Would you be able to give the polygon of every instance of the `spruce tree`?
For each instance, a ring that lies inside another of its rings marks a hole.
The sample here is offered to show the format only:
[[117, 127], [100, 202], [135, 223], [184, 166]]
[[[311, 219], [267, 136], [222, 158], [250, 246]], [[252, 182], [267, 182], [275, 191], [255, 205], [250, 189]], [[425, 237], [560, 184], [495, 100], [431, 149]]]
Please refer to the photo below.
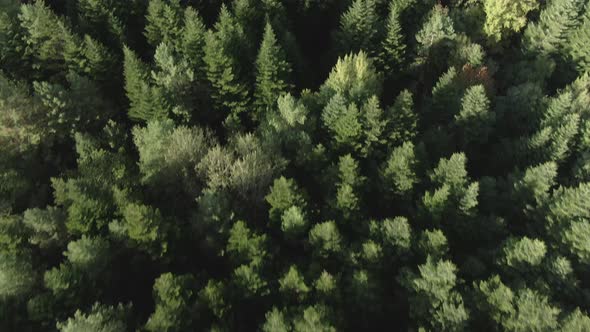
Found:
[[477, 85], [469, 88], [465, 93], [462, 99], [462, 107], [460, 112], [455, 117], [455, 124], [461, 128], [462, 136], [460, 140], [464, 146], [471, 144], [485, 144], [492, 130], [492, 127], [495, 120], [495, 114], [490, 111], [490, 103], [486, 95], [486, 91], [482, 85]]
[[182, 30], [182, 9], [180, 4], [180, 0], [150, 0], [147, 10], [145, 31], [144, 34], [148, 42], [152, 47], [156, 47], [163, 42], [177, 46], [181, 40]]
[[271, 25], [267, 22], [265, 28], [262, 41], [256, 62], [256, 85], [254, 94], [257, 111], [254, 117], [257, 121], [265, 117], [263, 115], [275, 107], [278, 98], [281, 94], [289, 91], [291, 87], [289, 82], [291, 70], [290, 66], [286, 59], [284, 54], [278, 43]]
[[402, 71], [402, 66], [405, 62], [406, 48], [405, 42], [400, 20], [400, 9], [396, 1], [392, 1], [389, 6], [389, 12], [386, 24], [386, 32], [385, 37], [381, 43], [381, 48], [379, 54], [379, 63], [390, 79], [394, 77], [393, 73], [398, 73]]
[[587, 7], [582, 24], [576, 29], [572, 31], [568, 37], [568, 45], [567, 49], [572, 60], [580, 73], [585, 73], [590, 72], [590, 9]]
[[345, 55], [351, 53], [355, 53], [359, 51], [364, 51], [373, 56], [376, 50], [375, 47], [376, 40], [379, 35], [379, 17], [377, 11], [377, 4], [375, 0], [354, 0], [346, 12], [342, 14], [340, 21], [340, 29], [336, 35], [341, 53]]
[[240, 63], [239, 59], [243, 50], [242, 44], [245, 38], [243, 30], [237, 23], [235, 19], [225, 5], [222, 5], [218, 20], [215, 25], [215, 31], [208, 31], [205, 38], [205, 52], [204, 59], [207, 70], [207, 76], [212, 87], [212, 97], [216, 105], [217, 111], [223, 113], [223, 117], [226, 117], [225, 123], [228, 128], [236, 128], [240, 126], [240, 114], [248, 110], [249, 100], [249, 92], [247, 86], [243, 83], [241, 73]]
[[524, 49], [529, 52], [534, 53], [545, 54], [543, 55], [554, 53], [564, 46], [567, 40], [567, 35], [580, 24], [580, 14], [584, 7], [586, 1], [580, 0], [568, 0], [566, 1], [551, 1], [541, 12], [538, 22], [530, 22], [524, 33], [523, 44]]

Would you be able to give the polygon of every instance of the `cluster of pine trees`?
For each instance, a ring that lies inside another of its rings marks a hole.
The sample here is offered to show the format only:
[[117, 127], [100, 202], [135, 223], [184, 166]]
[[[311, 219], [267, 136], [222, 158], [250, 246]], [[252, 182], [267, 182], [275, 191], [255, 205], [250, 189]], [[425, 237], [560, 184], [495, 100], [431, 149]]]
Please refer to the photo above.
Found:
[[0, 0], [0, 331], [122, 332], [129, 331], [465, 331], [590, 331], [590, 0], [57, 0]]

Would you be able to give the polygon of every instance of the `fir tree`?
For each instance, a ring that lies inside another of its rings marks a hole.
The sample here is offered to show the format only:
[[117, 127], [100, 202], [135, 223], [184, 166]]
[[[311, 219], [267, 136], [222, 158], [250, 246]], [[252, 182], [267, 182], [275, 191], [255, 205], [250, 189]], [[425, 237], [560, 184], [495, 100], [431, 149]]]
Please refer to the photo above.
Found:
[[242, 82], [241, 71], [238, 59], [243, 48], [241, 47], [244, 37], [244, 33], [241, 27], [237, 23], [235, 19], [226, 7], [222, 6], [214, 32], [210, 31], [206, 34], [205, 41], [205, 53], [204, 60], [206, 64], [207, 72], [207, 76], [213, 89], [212, 96], [217, 106], [218, 111], [229, 113], [225, 121], [226, 125], [230, 128], [237, 128], [240, 124], [240, 119], [239, 114], [245, 112], [249, 103], [249, 92], [246, 85]]
[[397, 73], [401, 72], [402, 66], [405, 63], [406, 47], [401, 25], [399, 7], [396, 1], [392, 1], [389, 6], [389, 13], [386, 24], [386, 33], [385, 37], [381, 43], [381, 49], [379, 53], [379, 60], [382, 67], [390, 79], [394, 77], [393, 73]]
[[567, 36], [580, 22], [579, 17], [581, 12], [584, 7], [585, 1], [577, 0], [569, 0], [567, 1], [551, 1], [548, 6], [541, 11], [539, 21], [530, 23], [524, 33], [523, 46], [525, 50], [545, 55], [557, 52], [559, 48], [563, 47], [567, 40]]
[[172, 0], [168, 1], [162, 0], [150, 0], [147, 10], [145, 31], [144, 34], [148, 42], [152, 47], [156, 47], [162, 42], [177, 46], [181, 40], [182, 30], [182, 10], [179, 0]]
[[264, 118], [264, 114], [273, 108], [276, 104], [277, 99], [281, 94], [289, 91], [290, 87], [289, 78], [291, 70], [290, 66], [286, 60], [285, 56], [276, 39], [272, 26], [267, 22], [256, 62], [256, 86], [254, 94], [255, 100], [258, 110], [254, 118], [259, 120]]
[[475, 144], [485, 144], [492, 130], [492, 127], [495, 120], [495, 114], [489, 111], [490, 103], [486, 95], [485, 88], [481, 85], [471, 86], [466, 92], [462, 100], [462, 108], [459, 114], [455, 115], [455, 123], [461, 128], [462, 136], [460, 140], [464, 145]]
[[376, 39], [379, 35], [379, 18], [377, 12], [377, 3], [373, 0], [355, 0], [346, 12], [342, 14], [340, 21], [340, 29], [336, 35], [342, 55], [352, 52], [364, 51], [372, 55], [376, 52], [375, 47]]

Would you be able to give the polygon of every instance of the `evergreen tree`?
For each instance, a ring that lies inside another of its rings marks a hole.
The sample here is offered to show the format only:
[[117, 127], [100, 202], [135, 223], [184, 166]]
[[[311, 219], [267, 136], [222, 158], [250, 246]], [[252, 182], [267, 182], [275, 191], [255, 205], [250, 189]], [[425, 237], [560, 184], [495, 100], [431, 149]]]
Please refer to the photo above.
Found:
[[256, 103], [258, 110], [254, 118], [259, 120], [265, 117], [263, 115], [275, 107], [277, 99], [281, 94], [287, 92], [290, 88], [289, 78], [291, 70], [290, 66], [278, 43], [271, 25], [267, 22], [256, 62], [256, 86], [254, 94]]
[[175, 275], [171, 273], [164, 273], [154, 281], [154, 296], [156, 304], [155, 312], [150, 317], [145, 326], [148, 331], [182, 331], [191, 325], [191, 304], [193, 297], [192, 285], [194, 281], [190, 275]]
[[431, 11], [427, 19], [424, 23], [421, 30], [416, 34], [415, 38], [419, 45], [418, 50], [419, 54], [426, 56], [431, 52], [431, 49], [448, 40], [452, 40], [456, 35], [452, 20], [448, 14], [448, 9], [447, 9], [437, 4]]
[[462, 99], [462, 107], [460, 112], [455, 117], [455, 124], [461, 128], [462, 137], [460, 140], [464, 146], [471, 144], [485, 144], [492, 130], [492, 127], [495, 120], [495, 114], [490, 111], [490, 103], [486, 95], [485, 88], [481, 85], [475, 85], [466, 90], [465, 94]]
[[577, 68], [580, 73], [585, 73], [590, 72], [590, 47], [588, 46], [590, 41], [590, 9], [587, 8], [581, 25], [580, 25], [569, 34], [567, 42], [567, 50]]
[[393, 105], [388, 110], [386, 114], [387, 120], [386, 132], [391, 146], [396, 146], [413, 140], [417, 136], [418, 115], [415, 113], [412, 93], [407, 90], [403, 90], [397, 97]]
[[406, 46], [400, 20], [400, 10], [396, 1], [391, 1], [389, 8], [389, 12], [386, 24], [386, 33], [385, 37], [381, 43], [381, 48], [379, 54], [379, 60], [382, 67], [390, 79], [394, 77], [392, 73], [397, 73], [401, 72], [402, 66], [405, 62]]
[[129, 113], [129, 117], [134, 120], [140, 120], [147, 121], [153, 119], [163, 119], [166, 115], [164, 111], [166, 110], [163, 106], [163, 101], [158, 94], [156, 90], [152, 89], [149, 83], [149, 70], [146, 64], [143, 63], [131, 49], [124, 47], [124, 65], [125, 89], [130, 102]]
[[179, 45], [182, 33], [182, 9], [179, 0], [150, 0], [147, 8], [146, 23], [144, 34], [148, 42], [152, 47], [156, 47], [163, 42], [172, 45]]
[[201, 76], [205, 76], [204, 52], [205, 42], [205, 36], [207, 32], [206, 27], [201, 17], [197, 11], [191, 7], [187, 7], [184, 13], [184, 26], [182, 30], [181, 45], [181, 50], [184, 60], [190, 64], [192, 69], [196, 74], [198, 80], [202, 80]]
[[407, 142], [402, 145], [395, 148], [384, 165], [382, 171], [382, 177], [384, 181], [384, 189], [397, 195], [408, 198], [411, 193], [414, 186], [418, 181], [417, 172], [417, 165], [418, 161], [416, 157], [414, 144]]
[[580, 24], [579, 16], [585, 5], [585, 1], [575, 0], [567, 1], [552, 1], [541, 11], [539, 21], [529, 23], [524, 33], [523, 46], [526, 51], [542, 54], [549, 54], [554, 53], [566, 43], [568, 34]]
[[57, 323], [57, 329], [61, 332], [73, 332], [82, 330], [89, 331], [119, 332], [123, 332], [127, 330], [127, 326], [126, 321], [128, 312], [131, 308], [120, 304], [116, 307], [103, 305], [99, 303], [95, 303], [89, 313], [84, 313], [77, 309], [74, 316], [69, 318], [65, 321]]
[[380, 22], [377, 10], [377, 2], [373, 0], [354, 0], [346, 12], [341, 15], [340, 22], [340, 29], [336, 35], [336, 39], [340, 47], [341, 54], [355, 53], [359, 51], [364, 51], [374, 56], [376, 40], [379, 36], [380, 31]]
[[242, 81], [241, 71], [239, 59], [243, 50], [242, 44], [245, 37], [243, 31], [225, 5], [222, 5], [218, 20], [215, 25], [215, 31], [210, 31], [206, 34], [205, 41], [205, 50], [204, 60], [207, 70], [207, 76], [213, 89], [212, 93], [212, 97], [216, 104], [218, 110], [229, 114], [225, 121], [226, 125], [230, 128], [237, 128], [240, 124], [240, 119], [239, 114], [247, 111], [249, 100], [249, 92], [247, 87]]

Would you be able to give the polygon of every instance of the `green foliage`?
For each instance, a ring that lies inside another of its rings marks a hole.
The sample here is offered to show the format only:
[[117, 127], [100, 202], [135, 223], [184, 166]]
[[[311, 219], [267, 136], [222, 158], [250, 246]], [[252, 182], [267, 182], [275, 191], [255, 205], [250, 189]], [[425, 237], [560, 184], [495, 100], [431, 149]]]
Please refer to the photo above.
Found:
[[153, 289], [156, 305], [154, 313], [150, 316], [145, 326], [148, 331], [181, 331], [190, 325], [192, 319], [191, 310], [191, 303], [193, 295], [192, 284], [194, 279], [189, 275], [175, 275], [171, 273], [165, 273], [156, 279], [154, 283]]
[[567, 51], [577, 67], [578, 71], [581, 73], [585, 73], [590, 71], [590, 49], [589, 45], [590, 39], [590, 34], [589, 30], [590, 24], [590, 12], [587, 8], [583, 21], [583, 23], [570, 33], [567, 40]]
[[410, 300], [412, 311], [409, 313], [418, 320], [424, 327], [438, 329], [453, 331], [459, 331], [465, 328], [469, 315], [465, 308], [461, 294], [454, 289], [457, 283], [456, 268], [454, 264], [448, 261], [441, 260], [437, 261], [429, 258], [426, 263], [418, 267], [419, 271], [419, 275], [412, 275], [407, 282], [406, 286], [410, 292]]
[[526, 24], [526, 16], [529, 12], [538, 8], [540, 2], [532, 0], [516, 0], [518, 1], [502, 0], [498, 1], [492, 0], [484, 0], [484, 8], [486, 15], [486, 19], [484, 27], [484, 31], [488, 37], [493, 42], [499, 42], [511, 33], [520, 31]]
[[258, 114], [255, 118], [260, 119], [264, 113], [269, 111], [274, 107], [278, 97], [282, 94], [290, 90], [289, 78], [291, 71], [290, 65], [287, 61], [283, 51], [278, 44], [275, 34], [271, 25], [267, 22], [256, 62], [256, 86], [254, 94], [256, 100], [255, 103], [258, 108]]
[[501, 260], [502, 264], [510, 268], [512, 268], [522, 272], [525, 272], [534, 267], [540, 265], [547, 251], [546, 245], [543, 241], [536, 239], [531, 239], [527, 237], [520, 238], [522, 239], [511, 238], [507, 240], [502, 249], [503, 253]]
[[278, 289], [288, 298], [293, 298], [299, 300], [304, 299], [306, 295], [310, 290], [308, 286], [305, 283], [303, 276], [298, 271], [296, 266], [291, 266], [288, 271], [279, 281], [280, 288]]
[[[405, 61], [406, 51], [406, 46], [400, 21], [400, 11], [396, 1], [391, 1], [389, 8], [389, 12], [386, 23], [386, 34], [381, 44], [379, 54], [379, 61], [384, 71], [388, 73], [393, 72], [400, 72]], [[390, 73], [390, 77], [394, 77]]]
[[247, 87], [242, 81], [240, 64], [238, 60], [240, 56], [242, 41], [244, 37], [244, 30], [237, 24], [236, 20], [225, 6], [222, 6], [218, 20], [215, 25], [215, 31], [210, 31], [205, 35], [204, 61], [206, 65], [206, 69], [207, 77], [212, 87], [212, 97], [216, 104], [219, 111], [230, 112], [230, 116], [226, 120], [226, 125], [234, 129], [240, 123], [238, 115], [246, 111], [249, 103], [249, 92]]
[[426, 230], [420, 235], [418, 242], [418, 247], [424, 257], [428, 257], [429, 256], [435, 259], [442, 259], [447, 255], [449, 250], [448, 245], [448, 241], [446, 237], [442, 231], [438, 229], [432, 230], [434, 231]]
[[377, 11], [377, 1], [373, 0], [354, 0], [351, 4], [347, 11], [343, 13], [340, 19], [340, 28], [336, 36], [337, 41], [342, 54], [347, 54], [351, 52], [365, 51], [370, 54], [374, 53], [374, 49], [379, 32], [379, 19]]
[[88, 331], [91, 332], [123, 332], [127, 330], [126, 318], [128, 310], [132, 309], [121, 304], [115, 307], [104, 305], [96, 302], [88, 313], [84, 313], [77, 309], [74, 316], [69, 318], [65, 321], [57, 323], [57, 329], [62, 332]]
[[413, 187], [418, 181], [416, 170], [418, 162], [415, 153], [415, 147], [411, 142], [407, 142], [402, 145], [395, 148], [389, 157], [383, 168], [382, 175], [386, 190], [391, 191], [395, 194], [405, 196], [412, 192]]
[[490, 103], [486, 95], [486, 91], [482, 85], [475, 85], [468, 89], [462, 99], [462, 107], [460, 113], [455, 116], [455, 122], [461, 129], [463, 145], [474, 144], [486, 144], [489, 136], [492, 131], [495, 120], [495, 114], [490, 111]]
[[524, 33], [523, 46], [526, 51], [542, 54], [549, 54], [557, 52], [560, 47], [564, 45], [568, 34], [579, 24], [579, 16], [584, 7], [585, 1], [572, 0], [566, 1], [551, 1], [540, 13], [540, 17], [538, 22], [530, 22]]
[[147, 8], [146, 23], [144, 35], [152, 47], [156, 47], [162, 43], [174, 44], [179, 43], [182, 32], [182, 12], [179, 0], [163, 1], [165, 0], [150, 0]]
[[291, 330], [290, 324], [285, 318], [284, 314], [275, 307], [264, 315], [266, 319], [262, 327], [262, 332], [287, 332]]
[[293, 206], [298, 207], [305, 207], [305, 202], [301, 194], [297, 185], [293, 179], [288, 179], [282, 176], [279, 178], [274, 180], [274, 181], [269, 194], [265, 198], [269, 205], [271, 206], [269, 210], [269, 218], [276, 223], [282, 216], [286, 210]]
[[449, 10], [437, 4], [431, 11], [421, 30], [416, 34], [415, 38], [419, 45], [418, 51], [423, 54], [428, 54], [432, 48], [443, 42], [455, 38], [455, 32], [451, 18], [447, 15]]
[[396, 146], [413, 140], [417, 134], [418, 115], [415, 113], [412, 93], [407, 90], [403, 90], [397, 97], [393, 105], [388, 110], [386, 114], [387, 120], [387, 132], [392, 146]]
[[22, 299], [33, 290], [37, 280], [35, 271], [33, 269], [33, 264], [30, 256], [25, 254], [21, 254], [5, 252], [0, 252], [0, 299], [4, 300], [11, 299]]
[[231, 228], [226, 250], [232, 258], [237, 264], [245, 263], [249, 262], [255, 265], [262, 264], [266, 251], [264, 247], [266, 236], [254, 234], [243, 221], [237, 221]]
[[314, 225], [309, 233], [309, 242], [314, 248], [315, 253], [320, 257], [326, 258], [333, 255], [341, 253], [343, 241], [342, 237], [334, 221], [327, 221], [325, 222]]
[[586, 0], [356, 0], [352, 1], [278, 0], [191, 1], [169, 0], [84, 0], [34, 1], [0, 0], [0, 331], [368, 331], [388, 329], [419, 331], [589, 331], [590, 197], [590, 8]]
[[340, 58], [332, 69], [327, 79], [320, 90], [328, 99], [336, 94], [340, 94], [345, 101], [358, 103], [374, 95], [379, 96], [382, 88], [381, 76], [376, 71], [372, 61], [365, 52], [361, 51], [355, 54], [350, 54]]

